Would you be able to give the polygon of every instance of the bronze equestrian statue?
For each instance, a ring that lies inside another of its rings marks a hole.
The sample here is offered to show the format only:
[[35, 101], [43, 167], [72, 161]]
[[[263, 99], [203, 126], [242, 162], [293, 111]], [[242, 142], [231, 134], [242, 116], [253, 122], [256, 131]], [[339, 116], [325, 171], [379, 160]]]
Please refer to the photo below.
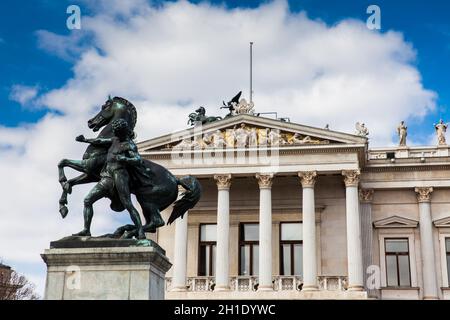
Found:
[[[128, 209], [134, 225], [126, 225], [119, 228], [110, 236], [120, 238], [144, 238], [144, 232], [154, 232], [165, 223], [159, 213], [174, 203], [173, 210], [167, 224], [182, 216], [199, 201], [201, 194], [201, 185], [195, 177], [187, 176], [178, 179], [163, 167], [151, 161], [141, 158], [133, 141], [137, 115], [134, 105], [124, 98], [114, 97], [107, 100], [97, 115], [88, 121], [88, 127], [94, 131], [98, 131], [103, 127], [96, 139], [87, 139], [79, 135], [76, 140], [80, 142], [85, 142], [89, 144], [81, 160], [72, 160], [64, 159], [58, 164], [59, 178], [63, 191], [60, 201], [60, 212], [63, 218], [68, 214], [67, 203], [67, 195], [70, 194], [74, 185], [94, 182], [98, 182], [85, 199], [84, 217], [85, 221], [85, 227], [77, 236], [90, 236], [90, 224], [93, 215], [92, 204], [101, 198], [106, 197], [111, 200], [111, 210], [119, 212]], [[140, 221], [139, 215], [130, 200], [130, 193], [135, 194], [137, 200], [142, 208], [145, 224]], [[67, 180], [64, 171], [64, 167], [69, 167], [81, 172], [81, 176]], [[177, 200], [178, 194], [178, 184], [186, 190], [181, 199]]]
[[188, 123], [189, 125], [193, 125], [198, 122], [201, 122], [202, 125], [208, 123], [214, 122], [220, 120], [222, 120], [222, 117], [218, 116], [218, 117], [213, 116], [207, 117], [206, 115], [206, 111], [204, 107], [200, 107], [193, 113], [189, 114], [189, 118]]

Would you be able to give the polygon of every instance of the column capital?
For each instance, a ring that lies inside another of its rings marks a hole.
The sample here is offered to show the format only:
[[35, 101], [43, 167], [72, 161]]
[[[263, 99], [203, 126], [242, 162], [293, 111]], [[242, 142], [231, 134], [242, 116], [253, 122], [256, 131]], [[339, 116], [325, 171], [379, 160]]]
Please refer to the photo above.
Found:
[[342, 174], [344, 177], [344, 182], [346, 187], [355, 186], [357, 187], [359, 183], [360, 175], [360, 170], [358, 169], [356, 170], [344, 170], [343, 169]]
[[305, 171], [303, 172], [298, 172], [298, 175], [301, 181], [302, 187], [304, 188], [308, 187], [313, 188], [315, 184], [317, 176], [317, 171]]
[[417, 194], [417, 199], [419, 203], [422, 202], [430, 202], [431, 200], [431, 195], [433, 191], [433, 188], [431, 187], [417, 187], [416, 186], [415, 191]]
[[359, 189], [359, 200], [362, 202], [366, 203], [370, 203], [373, 201], [373, 197], [374, 191], [373, 189]]
[[217, 186], [219, 190], [227, 190], [230, 188], [231, 184], [231, 174], [226, 174], [222, 175], [214, 175], [214, 178], [216, 181]]
[[272, 173], [261, 174], [257, 173], [255, 176], [258, 181], [258, 182], [260, 189], [267, 188], [271, 188], [273, 181], [274, 174]]

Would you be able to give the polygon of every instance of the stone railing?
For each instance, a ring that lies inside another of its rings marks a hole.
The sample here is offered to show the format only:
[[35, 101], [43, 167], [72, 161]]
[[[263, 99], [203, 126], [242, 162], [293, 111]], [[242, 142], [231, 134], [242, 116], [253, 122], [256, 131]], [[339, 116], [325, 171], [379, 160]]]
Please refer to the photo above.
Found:
[[319, 276], [318, 279], [319, 290], [326, 291], [343, 291], [347, 290], [347, 286], [348, 282], [346, 276]]
[[230, 282], [230, 286], [232, 290], [237, 291], [256, 291], [258, 287], [258, 278], [255, 276], [237, 276], [235, 277], [231, 277]]
[[303, 282], [300, 276], [277, 276], [273, 277], [274, 290], [277, 291], [301, 291], [303, 284]]
[[[274, 291], [302, 291], [303, 282], [300, 276], [273, 276], [273, 287]], [[230, 289], [233, 291], [245, 292], [258, 291], [258, 276], [234, 276], [230, 278]], [[347, 276], [319, 276], [318, 279], [319, 290], [326, 291], [343, 291], [347, 290]], [[187, 291], [196, 292], [203, 292], [214, 291], [215, 283], [215, 278], [211, 276], [200, 276], [196, 277], [189, 277], [187, 280]], [[172, 278], [168, 277], [166, 280], [166, 291], [171, 291]]]
[[404, 158], [422, 158], [443, 157], [447, 157], [450, 155], [448, 146], [432, 146], [428, 147], [404, 147], [382, 148], [376, 148], [368, 150], [368, 160], [385, 160], [395, 158], [399, 159]]

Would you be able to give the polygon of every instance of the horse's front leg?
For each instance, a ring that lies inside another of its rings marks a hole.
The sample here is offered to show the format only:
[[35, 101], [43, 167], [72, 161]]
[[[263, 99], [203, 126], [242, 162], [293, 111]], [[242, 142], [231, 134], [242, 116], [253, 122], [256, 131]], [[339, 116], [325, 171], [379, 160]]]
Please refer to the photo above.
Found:
[[67, 199], [67, 195], [72, 193], [72, 186], [79, 184], [83, 184], [97, 181], [98, 179], [90, 175], [86, 174], [83, 174], [79, 176], [62, 183], [63, 189], [62, 195], [61, 196], [59, 200], [59, 204], [60, 206], [59, 211], [62, 217], [64, 218], [67, 216], [68, 212], [67, 203], [68, 203]]
[[67, 181], [67, 177], [65, 175], [64, 169], [65, 167], [69, 167], [77, 171], [81, 172], [86, 173], [87, 169], [86, 164], [86, 160], [78, 160], [62, 159], [58, 164], [59, 182], [62, 184]]
[[[67, 194], [71, 193], [72, 189], [71, 189], [74, 184], [73, 181], [82, 181], [87, 178], [87, 174], [85, 172], [87, 171], [86, 160], [75, 160], [63, 159], [58, 163], [59, 181], [63, 189], [63, 191], [59, 201], [60, 206], [59, 211], [62, 217], [65, 218], [68, 213], [68, 208], [66, 207], [67, 201]], [[84, 174], [69, 181], [68, 182], [64, 171], [64, 167], [69, 167], [73, 169], [84, 173]]]

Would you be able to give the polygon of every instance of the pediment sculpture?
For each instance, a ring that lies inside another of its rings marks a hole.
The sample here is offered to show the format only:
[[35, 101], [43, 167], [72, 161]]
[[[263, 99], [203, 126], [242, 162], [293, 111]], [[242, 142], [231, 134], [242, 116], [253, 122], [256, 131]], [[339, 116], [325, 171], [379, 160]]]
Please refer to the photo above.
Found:
[[303, 135], [299, 133], [284, 132], [277, 129], [262, 128], [242, 123], [231, 128], [223, 129], [218, 129], [214, 131], [202, 134], [199, 134], [194, 137], [188, 137], [167, 146], [167, 148], [174, 150], [196, 150], [208, 148], [213, 148], [217, 149], [226, 148], [249, 148], [261, 146], [270, 146], [274, 147], [283, 146], [306, 145], [323, 144], [330, 144], [329, 140], [313, 138], [307, 135]]

